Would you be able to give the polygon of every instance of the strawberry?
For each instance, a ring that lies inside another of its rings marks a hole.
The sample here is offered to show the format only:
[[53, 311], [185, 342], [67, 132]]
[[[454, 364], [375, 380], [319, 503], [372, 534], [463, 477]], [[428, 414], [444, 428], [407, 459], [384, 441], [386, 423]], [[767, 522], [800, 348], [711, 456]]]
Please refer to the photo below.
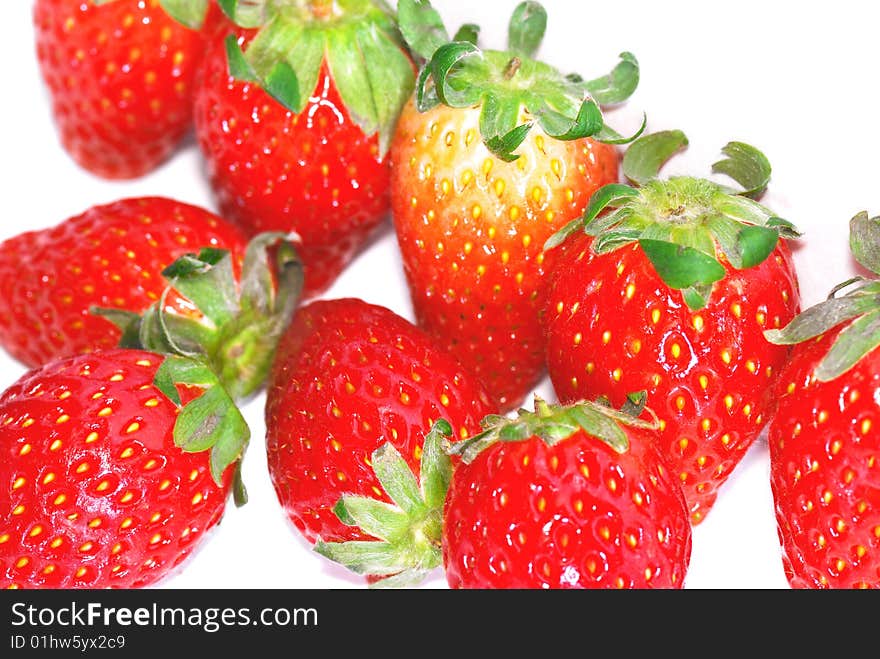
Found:
[[[855, 259], [873, 274], [870, 278], [857, 277], [834, 289], [829, 300], [811, 307], [783, 328], [766, 332], [768, 341], [793, 348], [789, 360], [781, 371], [774, 394], [778, 406], [769, 425], [770, 476], [785, 575], [793, 588], [880, 588], [880, 430], [880, 348], [880, 305], [880, 260], [877, 249], [880, 244], [880, 220], [862, 212], [851, 220], [850, 242]], [[836, 294], [849, 286], [851, 291], [840, 297]]]
[[[244, 256], [247, 241], [237, 227], [205, 209], [161, 197], [141, 197], [95, 206], [50, 228], [19, 234], [0, 243], [0, 343], [8, 352], [27, 366], [35, 367], [57, 357], [117, 346], [121, 333], [105, 319], [89, 313], [92, 306], [123, 308], [134, 313], [141, 313], [161, 297], [166, 284], [160, 273], [178, 257], [205, 247], [230, 249], [237, 268]], [[179, 312], [189, 309], [189, 302], [174, 293], [164, 301]]]
[[[27, 373], [0, 396], [0, 553], [0, 588], [134, 588], [148, 586], [168, 576], [205, 541], [207, 533], [221, 520], [231, 483], [231, 469], [212, 467], [213, 452], [207, 451], [197, 430], [189, 435], [174, 433], [179, 408], [153, 383], [163, 361], [162, 355], [137, 350], [113, 349], [57, 360]], [[198, 399], [198, 389], [182, 388], [183, 397]]]
[[[410, 569], [419, 575], [439, 563], [439, 533], [436, 516], [426, 514], [432, 506], [420, 506], [404, 526], [397, 516], [398, 531], [405, 531], [403, 541], [384, 551], [377, 550], [376, 526], [367, 533], [345, 523], [361, 517], [354, 508], [340, 520], [334, 508], [342, 495], [367, 497], [366, 510], [386, 509], [398, 491], [392, 486], [384, 490], [383, 473], [409, 472], [419, 467], [425, 438], [434, 421], [445, 419], [460, 439], [480, 431], [480, 419], [493, 410], [487, 393], [479, 382], [412, 323], [385, 308], [351, 298], [312, 302], [299, 310], [280, 343], [267, 388], [266, 417], [268, 465], [275, 491], [288, 517], [308, 541], [323, 547], [329, 543], [360, 542], [375, 556], [365, 573], [386, 576]], [[434, 556], [416, 565], [400, 565], [415, 554], [422, 555]], [[428, 481], [443, 471], [432, 462]], [[384, 459], [372, 454], [387, 442]], [[393, 465], [384, 472], [378, 465]]]
[[644, 137], [628, 148], [623, 169], [634, 185], [610, 185], [596, 192], [582, 220], [573, 222], [546, 244], [550, 251], [582, 225], [588, 236], [571, 236], [566, 252], [560, 256], [547, 288], [544, 316], [548, 371], [556, 394], [562, 402], [605, 396], [619, 406], [630, 391], [647, 391], [661, 422], [660, 442], [682, 484], [694, 525], [703, 520], [716, 499], [719, 490], [768, 422], [773, 384], [789, 350], [766, 341], [762, 331], [787, 324], [799, 310], [799, 288], [788, 246], [779, 237], [796, 237], [795, 228], [749, 197], [759, 195], [770, 178], [770, 164], [758, 150], [741, 143], [730, 143], [723, 151], [728, 157], [715, 165], [714, 171], [726, 173], [747, 188], [742, 194], [705, 179], [677, 176], [664, 181], [655, 177], [664, 159], [688, 143], [685, 136], [676, 130]]
[[618, 154], [611, 142], [623, 141], [604, 124], [599, 105], [621, 102], [634, 91], [639, 76], [635, 58], [626, 52], [612, 75], [589, 83], [565, 74], [533, 58], [543, 36], [546, 14], [539, 4], [527, 1], [517, 7], [510, 22], [509, 51], [482, 51], [468, 39], [467, 29], [450, 41], [436, 12], [425, 2], [402, 0], [398, 3], [401, 28], [412, 49], [425, 59], [415, 94], [402, 113], [391, 149], [393, 222], [417, 322], [483, 380], [505, 411], [515, 408], [544, 374], [543, 344], [539, 320], [539, 292], [553, 259], [542, 254], [542, 245], [553, 233], [582, 212], [591, 194], [599, 187], [618, 180]]
[[107, 179], [132, 179], [151, 172], [171, 156], [192, 126], [192, 91], [194, 75], [205, 42], [199, 28], [204, 20], [208, 0], [36, 0], [34, 6], [37, 57], [41, 74], [51, 96], [53, 115], [63, 147], [82, 168]]
[[398, 34], [393, 16], [381, 0], [259, 0], [247, 3], [231, 0], [220, 3], [239, 25], [224, 20], [218, 24], [205, 53], [195, 90], [195, 123], [198, 140], [222, 214], [241, 225], [249, 233], [268, 231], [294, 232], [306, 271], [306, 298], [325, 291], [381, 224], [389, 212], [389, 166], [385, 155], [400, 108], [414, 87], [414, 68]]
[[[253, 239], [245, 252], [237, 282], [231, 252], [211, 247], [178, 258], [160, 273], [168, 280], [164, 293], [140, 315], [126, 309], [95, 309], [121, 327], [121, 346], [53, 360], [29, 372], [0, 397], [0, 523], [0, 587], [143, 587], [164, 578], [194, 550], [201, 538], [222, 517], [226, 496], [232, 488], [238, 505], [246, 499], [239, 468], [251, 433], [237, 405], [262, 388], [277, 341], [293, 314], [302, 284], [302, 269], [290, 243], [271, 233]], [[177, 307], [168, 302], [173, 293], [187, 302]]]
[[[263, 387], [276, 344], [299, 300], [302, 283], [302, 267], [291, 244], [278, 234], [262, 234], [246, 243], [236, 228], [205, 210], [163, 198], [130, 198], [93, 208], [50, 229], [16, 236], [0, 246], [0, 344], [27, 365], [38, 366], [58, 357], [123, 345], [174, 354], [203, 357], [236, 399], [249, 397]], [[22, 263], [21, 254], [30, 256]]]
[[656, 428], [629, 415], [587, 401], [567, 406], [552, 406], [537, 399], [534, 412], [521, 410], [515, 419], [496, 418], [481, 435], [452, 446], [451, 452], [462, 457], [462, 463], [454, 470], [444, 510], [443, 560], [448, 584], [452, 588], [683, 588], [691, 556], [691, 527], [683, 494], [675, 474], [670, 472], [656, 446]]

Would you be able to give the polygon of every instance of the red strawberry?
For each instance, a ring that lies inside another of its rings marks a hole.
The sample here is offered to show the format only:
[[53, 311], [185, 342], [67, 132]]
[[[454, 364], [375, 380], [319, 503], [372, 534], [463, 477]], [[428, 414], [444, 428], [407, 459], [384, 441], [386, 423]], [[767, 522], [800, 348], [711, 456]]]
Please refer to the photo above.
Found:
[[[244, 256], [247, 240], [236, 227], [207, 210], [161, 197], [127, 198], [94, 207], [51, 228], [20, 234], [0, 243], [0, 344], [16, 358], [31, 368], [57, 357], [117, 346], [121, 333], [105, 319], [89, 313], [92, 306], [122, 308], [138, 314], [160, 299], [167, 284], [161, 271], [179, 257], [205, 247], [223, 248], [231, 251], [237, 268]], [[188, 312], [192, 305], [175, 293], [166, 298], [165, 304], [180, 312]]]
[[880, 415], [877, 410], [880, 399], [880, 340], [877, 328], [879, 323], [880, 263], [876, 246], [880, 243], [880, 218], [871, 219], [863, 212], [851, 220], [851, 244], [855, 258], [876, 276], [870, 279], [849, 281], [845, 286], [859, 282], [846, 296], [834, 297], [844, 287], [837, 287], [829, 300], [810, 308], [781, 330], [767, 331], [768, 340], [785, 345], [794, 344], [790, 359], [779, 375], [774, 395], [778, 406], [769, 426], [770, 475], [785, 574], [793, 588], [880, 588]]
[[681, 488], [656, 447], [655, 431], [632, 417], [586, 401], [563, 408], [536, 401], [536, 412], [521, 411], [516, 419], [501, 419], [477, 437], [451, 447], [464, 461], [453, 473], [444, 511], [443, 559], [450, 588], [682, 588], [691, 556], [691, 528]]
[[539, 320], [539, 292], [552, 261], [542, 253], [542, 245], [552, 234], [581, 213], [594, 190], [618, 179], [618, 155], [614, 147], [591, 138], [619, 142], [603, 122], [598, 103], [622, 102], [635, 88], [639, 71], [633, 56], [626, 54], [612, 77], [585, 83], [532, 58], [541, 41], [546, 14], [536, 2], [521, 3], [511, 21], [509, 51], [481, 51], [468, 41], [446, 42], [439, 16], [425, 3], [402, 0], [399, 4], [401, 26], [413, 49], [427, 59], [414, 100], [404, 109], [391, 148], [393, 219], [417, 321], [487, 384], [505, 411], [516, 408], [544, 373], [543, 344]]
[[[192, 123], [192, 84], [198, 61], [204, 47], [203, 36], [197, 29], [205, 15], [206, 3], [201, 0], [35, 0], [34, 9], [37, 54], [41, 73], [51, 95], [53, 112], [63, 147], [80, 166], [99, 176], [111, 179], [129, 179], [147, 174], [166, 160], [176, 149]], [[188, 27], [172, 18], [167, 11], [188, 23]]]
[[[663, 181], [649, 177], [645, 168], [663, 161], [649, 156], [654, 147], [666, 147], [670, 153], [687, 142], [680, 133], [661, 133], [630, 146], [624, 168], [644, 185], [640, 188], [616, 185], [597, 191], [584, 218], [589, 237], [576, 239], [559, 260], [548, 287], [545, 315], [548, 370], [556, 393], [563, 402], [602, 396], [619, 406], [629, 392], [646, 390], [661, 421], [660, 441], [682, 483], [693, 523], [700, 523], [713, 504], [720, 489], [770, 419], [771, 387], [789, 351], [766, 341], [762, 331], [789, 323], [799, 308], [799, 289], [789, 250], [779, 236], [794, 237], [792, 227], [755, 202], [705, 179], [678, 177]], [[759, 152], [742, 144], [730, 144], [724, 152], [730, 157], [715, 167], [756, 189], [764, 189], [770, 166]], [[564, 236], [577, 227], [575, 222], [560, 234]]]
[[[195, 94], [195, 121], [199, 142], [222, 213], [252, 233], [267, 231], [293, 232], [300, 242], [298, 249], [306, 268], [306, 295], [310, 297], [326, 290], [387, 216], [389, 209], [389, 167], [384, 155], [401, 106], [413, 89], [414, 68], [397, 35], [396, 23], [383, 3], [366, 0], [338, 1], [296, 1], [266, 3], [265, 23], [252, 19], [244, 2], [235, 17], [245, 28], [225, 22], [217, 26], [205, 55]], [[223, 38], [232, 31], [236, 36], [224, 47]]]
[[[387, 442], [386, 461], [403, 466], [403, 471], [418, 470], [425, 436], [433, 422], [443, 418], [453, 427], [456, 437], [463, 438], [480, 431], [480, 419], [492, 410], [484, 388], [449, 355], [440, 350], [424, 332], [391, 311], [353, 298], [314, 302], [299, 310], [279, 346], [268, 388], [266, 410], [268, 464], [275, 491], [287, 515], [309, 542], [365, 541], [374, 548], [376, 538], [341, 521], [333, 510], [342, 495], [366, 497], [386, 508], [396, 490], [385, 491], [370, 459], [374, 451]], [[427, 522], [436, 532], [423, 528], [424, 516], [417, 516], [407, 528], [420, 530], [427, 536], [426, 545], [414, 548], [433, 553], [439, 566], [439, 535], [437, 518]], [[389, 550], [382, 565], [371, 564], [366, 574], [389, 575], [401, 570], [399, 554]]]
[[[246, 245], [237, 230], [206, 211], [161, 198], [128, 199], [93, 209], [52, 229], [23, 235], [0, 244], [0, 342], [24, 362], [38, 365], [60, 356], [119, 345], [196, 358], [212, 369], [234, 400], [247, 398], [263, 387], [277, 342], [297, 306], [302, 285], [302, 267], [290, 243], [277, 234], [260, 234]], [[30, 255], [22, 264], [21, 254]]]
[[[205, 539], [206, 534], [221, 520], [230, 486], [230, 470], [213, 464], [215, 453], [183, 445], [203, 439], [174, 433], [178, 409], [154, 383], [163, 357], [143, 351], [114, 349], [58, 360], [26, 374], [0, 397], [0, 588], [135, 588], [152, 584], [172, 573]], [[199, 390], [183, 388], [185, 399], [197, 397]]]
[[[142, 587], [163, 578], [190, 553], [203, 533], [219, 521], [231, 480], [230, 465], [235, 465], [236, 503], [244, 502], [239, 466], [251, 432], [235, 404], [262, 388], [277, 340], [293, 314], [303, 274], [290, 244], [272, 234], [256, 237], [247, 248], [237, 282], [230, 251], [210, 247], [179, 258], [160, 273], [169, 281], [164, 294], [140, 315], [125, 309], [100, 310], [123, 328], [121, 346], [51, 361], [27, 374], [0, 399], [0, 509], [0, 585], [23, 587]], [[177, 309], [167, 301], [174, 291], [188, 302]]]

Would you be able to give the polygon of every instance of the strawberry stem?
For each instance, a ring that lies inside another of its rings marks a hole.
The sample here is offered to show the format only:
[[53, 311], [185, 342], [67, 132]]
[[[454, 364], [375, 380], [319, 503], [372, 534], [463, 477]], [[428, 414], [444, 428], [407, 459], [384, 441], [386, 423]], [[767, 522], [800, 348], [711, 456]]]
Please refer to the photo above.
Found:
[[511, 80], [516, 74], [520, 69], [522, 65], [522, 60], [518, 57], [513, 57], [509, 62], [505, 70], [503, 75], [505, 80]]
[[544, 419], [549, 418], [553, 416], [553, 410], [551, 405], [545, 400], [536, 396], [534, 403], [535, 405], [535, 410], [539, 417]]

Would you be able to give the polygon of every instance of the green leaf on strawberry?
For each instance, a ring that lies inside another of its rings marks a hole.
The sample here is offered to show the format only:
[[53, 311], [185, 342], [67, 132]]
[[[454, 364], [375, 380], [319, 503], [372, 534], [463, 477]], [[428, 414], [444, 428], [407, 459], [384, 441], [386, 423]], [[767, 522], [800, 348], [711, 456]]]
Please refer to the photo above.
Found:
[[632, 427], [646, 429], [656, 429], [656, 424], [639, 418], [629, 413], [630, 408], [642, 412], [644, 408], [644, 399], [636, 394], [631, 406], [619, 411], [599, 402], [581, 401], [576, 405], [551, 405], [539, 397], [534, 398], [534, 411], [521, 409], [514, 419], [497, 416], [487, 417], [484, 421], [484, 431], [470, 439], [453, 444], [447, 442], [446, 450], [449, 454], [461, 457], [464, 463], [469, 464], [482, 452], [497, 442], [518, 442], [530, 437], [538, 437], [551, 447], [578, 431], [582, 430], [600, 439], [620, 454], [628, 450], [628, 439], [624, 427]]
[[476, 44], [478, 40], [481, 27], [475, 24], [468, 23], [461, 26], [452, 39], [455, 41], [465, 41]]
[[[437, 49], [450, 41], [443, 19], [427, 0], [399, 0], [397, 4], [397, 17], [402, 34], [411, 51], [425, 60], [430, 60]], [[469, 34], [460, 39], [456, 37], [455, 41], [472, 41]]]
[[533, 58], [540, 47], [545, 34], [547, 23], [547, 12], [540, 3], [528, 1], [519, 4], [512, 15], [508, 30], [508, 47], [511, 52], [524, 57]]
[[[192, 29], [199, 30], [204, 23], [209, 4], [209, 0], [159, 0], [159, 3], [166, 13], [180, 23]], [[98, 6], [118, 1], [120, 0], [91, 0], [92, 3]]]
[[393, 504], [388, 504], [371, 497], [344, 495], [333, 510], [344, 524], [359, 527], [361, 531], [378, 539], [329, 543], [318, 540], [314, 548], [316, 552], [347, 567], [356, 573], [381, 578], [373, 583], [372, 587], [391, 587], [412, 586], [423, 580], [428, 573], [441, 565], [442, 510], [452, 471], [451, 461], [442, 446], [452, 437], [452, 427], [444, 420], [439, 420], [425, 437], [419, 479], [414, 475], [398, 451], [388, 442], [372, 452], [371, 461], [376, 477]]
[[258, 82], [267, 93], [289, 110], [297, 114], [303, 111], [318, 82], [322, 64], [326, 62], [333, 74], [335, 85], [351, 118], [367, 135], [378, 134], [381, 152], [386, 153], [399, 112], [413, 90], [415, 73], [392, 12], [383, 2], [376, 0], [286, 0], [282, 2], [223, 0], [220, 7], [238, 26], [260, 30], [244, 51], [233, 38], [227, 45], [231, 73], [239, 79]]
[[691, 309], [698, 310], [706, 305], [714, 284], [725, 276], [724, 261], [739, 270], [758, 266], [773, 252], [780, 238], [794, 238], [800, 235], [793, 225], [752, 199], [765, 191], [770, 175], [770, 165], [763, 153], [748, 144], [733, 141], [723, 148], [726, 158], [713, 165], [713, 172], [726, 174], [746, 188], [740, 193], [707, 179], [679, 176], [663, 180], [658, 177], [664, 162], [689, 144], [682, 131], [664, 131], [641, 137], [629, 147], [623, 161], [624, 174], [634, 185], [630, 187], [612, 184], [596, 192], [581, 219], [572, 221], [545, 243], [545, 251], [556, 247], [580, 228], [595, 238], [593, 249], [602, 255], [634, 242], [638, 243], [666, 285], [682, 292], [684, 301]]
[[[235, 402], [227, 392], [212, 369], [202, 361], [184, 357], [168, 356], [157, 371], [154, 383], [180, 410], [174, 426], [174, 440], [176, 445], [188, 452], [210, 451], [210, 468], [212, 477], [218, 485], [222, 482], [223, 474], [230, 465], [241, 460], [250, 438], [250, 429]], [[202, 394], [184, 406], [177, 391], [178, 384], [203, 389]], [[240, 505], [247, 501], [237, 497], [236, 503]]]
[[204, 24], [208, 9], [210, 0], [160, 0], [160, 3], [164, 10], [173, 18], [182, 24], [193, 29], [200, 29]]
[[217, 3], [225, 14], [229, 17], [235, 20], [238, 25], [249, 28], [257, 28], [264, 24], [268, 19], [268, 3], [263, 1], [239, 0], [217, 0]]
[[848, 371], [865, 356], [880, 346], [880, 309], [876, 309], [856, 319], [841, 332], [826, 356], [816, 370], [816, 376], [821, 381], [832, 380]]
[[623, 158], [622, 167], [624, 174], [631, 182], [638, 186], [643, 185], [658, 177], [659, 173], [663, 166], [671, 157], [685, 148], [688, 144], [688, 137], [681, 130], [670, 130], [649, 134], [632, 143], [626, 151]]
[[746, 189], [738, 194], [752, 198], [758, 198], [763, 194], [770, 180], [772, 169], [769, 161], [763, 153], [750, 145], [740, 142], [729, 142], [721, 151], [727, 157], [713, 164], [712, 169], [713, 173], [722, 173], [736, 181]]
[[622, 52], [619, 56], [620, 60], [609, 74], [584, 83], [585, 87], [595, 101], [601, 105], [608, 105], [619, 104], [630, 98], [637, 88], [640, 78], [640, 69], [636, 56], [629, 52]]
[[[701, 250], [672, 242], [641, 238], [639, 245], [665, 283], [671, 287], [682, 290], [692, 289], [697, 292], [694, 287], [701, 285], [710, 285], [722, 279], [725, 275], [725, 270], [717, 260]], [[704, 306], [705, 300], [698, 307]]]
[[[880, 280], [857, 277], [844, 282], [833, 289], [827, 300], [807, 309], [783, 328], [765, 331], [765, 338], [772, 343], [780, 345], [796, 345], [818, 337], [846, 323], [837, 336], [830, 349], [815, 369], [818, 381], [827, 382], [842, 376], [880, 345]], [[850, 219], [850, 245], [853, 255], [859, 263], [876, 274], [880, 274], [880, 263], [878, 259], [880, 240], [880, 218], [870, 218], [866, 212], [862, 212]], [[835, 296], [848, 287], [850, 291], [842, 297]]]
[[[292, 244], [281, 234], [265, 233], [253, 239], [246, 249], [240, 284], [236, 282], [229, 251], [209, 247], [194, 255], [183, 255], [161, 273], [170, 282], [161, 299], [140, 315], [109, 308], [95, 308], [91, 311], [116, 323], [123, 332], [123, 345], [201, 360], [211, 367], [234, 400], [247, 399], [262, 387], [267, 376], [275, 346], [298, 304], [303, 283], [302, 266]], [[203, 316], [199, 318], [171, 312], [163, 301], [173, 290], [187, 298]]]
[[419, 110], [425, 112], [440, 104], [455, 108], [481, 106], [481, 133], [485, 144], [495, 156], [509, 163], [518, 157], [514, 152], [536, 124], [550, 137], [567, 141], [590, 137], [622, 144], [637, 137], [625, 138], [605, 126], [600, 105], [623, 102], [634, 92], [639, 80], [639, 66], [632, 53], [621, 53], [621, 61], [610, 74], [585, 83], [579, 75], [564, 75], [553, 67], [533, 58], [543, 39], [547, 21], [546, 11], [539, 3], [528, 1], [517, 5], [509, 22], [507, 51], [483, 50], [469, 39], [449, 41], [441, 19], [426, 1], [404, 0], [399, 3], [398, 14], [401, 30], [411, 49], [426, 59], [415, 86]]
[[849, 243], [852, 254], [859, 264], [871, 272], [880, 275], [880, 217], [870, 218], [868, 213], [863, 211], [852, 218], [850, 222], [850, 236]]

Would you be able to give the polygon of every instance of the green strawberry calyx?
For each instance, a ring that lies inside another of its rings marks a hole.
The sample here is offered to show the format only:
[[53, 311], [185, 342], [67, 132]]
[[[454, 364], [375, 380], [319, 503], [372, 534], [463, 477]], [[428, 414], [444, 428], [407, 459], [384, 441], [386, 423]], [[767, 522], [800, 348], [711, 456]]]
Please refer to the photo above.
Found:
[[[765, 331], [764, 336], [771, 343], [779, 345], [793, 345], [819, 338], [829, 331], [839, 326], [843, 326], [826, 354], [815, 369], [815, 377], [822, 382], [830, 381], [844, 374], [880, 345], [880, 279], [857, 276], [834, 287], [826, 300], [804, 311], [783, 328]], [[850, 249], [857, 262], [872, 273], [880, 278], [880, 217], [871, 218], [865, 211], [859, 213], [850, 220]], [[847, 293], [839, 297], [839, 293], [848, 289]]]
[[[629, 439], [623, 427], [635, 427], [651, 429], [659, 429], [659, 421], [650, 408], [646, 407], [646, 392], [638, 392], [629, 395], [625, 404], [620, 410], [613, 409], [607, 400], [583, 401], [566, 405], [553, 405], [536, 396], [534, 403], [534, 411], [520, 409], [514, 418], [497, 415], [489, 415], [482, 420], [483, 432], [464, 441], [446, 444], [446, 451], [451, 455], [459, 456], [465, 464], [470, 464], [482, 452], [498, 442], [518, 442], [537, 437], [549, 446], [553, 446], [581, 431], [599, 439], [619, 453], [625, 453], [629, 448]], [[651, 422], [639, 417], [646, 411], [652, 418]]]
[[[230, 395], [213, 370], [203, 361], [196, 358], [167, 355], [156, 373], [153, 384], [179, 409], [173, 432], [175, 445], [187, 452], [195, 453], [209, 451], [209, 466], [214, 481], [220, 486], [225, 470], [235, 463], [234, 498], [237, 505], [243, 505], [248, 499], [241, 475], [241, 462], [251, 436], [250, 429], [235, 401]], [[201, 395], [184, 404], [178, 391], [181, 386], [202, 389]]]
[[534, 58], [544, 37], [548, 15], [541, 4], [532, 1], [522, 2], [515, 9], [509, 24], [507, 51], [483, 50], [475, 44], [480, 30], [470, 23], [464, 26], [450, 39], [440, 17], [427, 0], [398, 0], [398, 21], [407, 44], [422, 63], [416, 85], [416, 106], [419, 111], [425, 112], [441, 104], [454, 108], [480, 108], [480, 129], [484, 144], [497, 157], [506, 161], [517, 160], [516, 150], [536, 125], [548, 136], [561, 140], [575, 140], [589, 137], [612, 144], [627, 144], [641, 134], [645, 124], [632, 137], [624, 137], [605, 124], [601, 106], [621, 103], [632, 95], [639, 82], [639, 66], [635, 56], [628, 52], [621, 53], [619, 62], [610, 74], [587, 82], [577, 74], [564, 74], [555, 68]]
[[[236, 281], [231, 255], [228, 250], [209, 248], [181, 257], [162, 271], [168, 285], [160, 299], [141, 314], [122, 309], [94, 308], [90, 312], [106, 318], [122, 329], [120, 347], [145, 350], [167, 356], [154, 379], [157, 387], [181, 409], [174, 430], [175, 443], [186, 451], [211, 450], [211, 471], [218, 484], [226, 467], [241, 458], [251, 435], [237, 405], [256, 394], [264, 385], [277, 345], [299, 302], [303, 284], [303, 268], [294, 246], [282, 233], [264, 233], [253, 238], [246, 249], [240, 280]], [[198, 313], [184, 315], [172, 309], [166, 302], [172, 291], [189, 301]], [[203, 389], [202, 395], [185, 405], [181, 404], [178, 385]]]
[[[207, 13], [210, 0], [159, 0], [160, 5], [168, 15], [183, 25], [191, 29], [196, 30], [201, 29], [204, 23]], [[97, 6], [108, 4], [119, 0], [90, 0]]]
[[259, 30], [244, 51], [235, 34], [227, 37], [226, 45], [230, 74], [237, 79], [257, 83], [271, 96], [291, 112], [302, 113], [316, 89], [322, 64], [326, 63], [350, 118], [367, 135], [378, 134], [381, 155], [387, 153], [400, 112], [414, 90], [415, 69], [398, 29], [394, 14], [382, 0], [218, 0], [220, 7], [240, 27]]
[[758, 266], [774, 251], [780, 238], [792, 239], [801, 236], [793, 225], [756, 201], [766, 189], [771, 171], [769, 162], [760, 150], [741, 142], [730, 142], [722, 150], [725, 158], [713, 164], [712, 171], [730, 177], [742, 187], [740, 191], [704, 178], [681, 176], [660, 179], [657, 174], [666, 161], [689, 143], [682, 131], [665, 131], [641, 137], [628, 148], [623, 161], [623, 172], [632, 184], [609, 184], [594, 192], [582, 217], [571, 222], [551, 237], [544, 246], [545, 250], [554, 249], [579, 229], [593, 237], [592, 250], [600, 255], [637, 242], [667, 287], [680, 291], [687, 306], [695, 310], [706, 307], [714, 284], [726, 277], [725, 262], [737, 270]]
[[355, 527], [377, 539], [340, 542], [324, 542], [319, 540], [315, 545], [316, 552], [356, 573], [378, 578], [370, 587], [406, 587], [420, 583], [428, 574], [442, 564], [442, 511], [452, 472], [451, 460], [442, 447], [454, 435], [450, 423], [441, 419], [434, 424], [424, 441], [418, 478], [414, 475], [401, 455], [389, 442], [374, 451], [371, 457], [371, 465], [379, 481], [392, 503], [365, 496], [343, 495], [333, 509], [337, 516], [344, 524]]
[[[209, 365], [234, 400], [242, 401], [257, 393], [264, 384], [276, 346], [299, 301], [303, 284], [303, 268], [294, 246], [282, 233], [264, 233], [253, 238], [246, 248], [240, 282], [236, 282], [231, 255], [226, 249], [209, 248], [179, 258], [161, 272], [169, 284], [160, 299], [141, 314], [123, 310], [102, 308], [91, 310], [113, 321], [123, 332], [121, 347], [136, 348], [196, 359]], [[200, 314], [186, 315], [169, 310], [167, 299], [173, 290], [191, 303]]]

